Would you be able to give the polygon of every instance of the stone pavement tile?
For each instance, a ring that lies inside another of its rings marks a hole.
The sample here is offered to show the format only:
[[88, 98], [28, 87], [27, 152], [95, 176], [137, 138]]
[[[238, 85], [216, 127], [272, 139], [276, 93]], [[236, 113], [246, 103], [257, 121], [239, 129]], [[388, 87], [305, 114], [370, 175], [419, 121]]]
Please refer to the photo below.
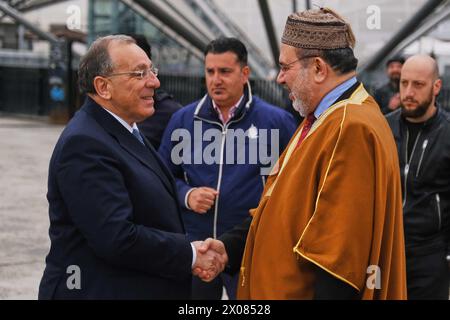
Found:
[[9, 265], [0, 264], [0, 299], [13, 300], [33, 300], [37, 299], [39, 283], [45, 266], [42, 260], [32, 262], [21, 262]]
[[51, 125], [41, 120], [34, 120], [12, 117], [0, 116], [0, 170], [1, 174], [0, 185], [0, 222], [0, 299], [36, 299], [37, 295], [39, 282], [45, 265], [45, 257], [49, 249], [48, 226], [48, 204], [46, 200], [48, 165], [55, 144], [64, 126]]

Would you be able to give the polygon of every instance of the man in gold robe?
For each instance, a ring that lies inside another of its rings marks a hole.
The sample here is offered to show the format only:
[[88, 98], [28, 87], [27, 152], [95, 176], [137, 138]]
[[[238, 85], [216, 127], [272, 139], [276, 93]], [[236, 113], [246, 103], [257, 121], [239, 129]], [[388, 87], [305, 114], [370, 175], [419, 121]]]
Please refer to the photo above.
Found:
[[[279, 62], [280, 70], [277, 81], [288, 89], [295, 109], [305, 118], [270, 175], [258, 207], [251, 211], [252, 220], [221, 237], [229, 259], [229, 270], [233, 271], [240, 262], [240, 279], [238, 293], [239, 299], [406, 299], [406, 285], [401, 186], [396, 146], [391, 131], [376, 102], [356, 79], [357, 60], [352, 53], [355, 41], [350, 25], [331, 9], [322, 8], [292, 14], [288, 17], [282, 40]], [[203, 249], [214, 247], [219, 251], [218, 242], [207, 240]], [[243, 244], [246, 238], [245, 251]]]

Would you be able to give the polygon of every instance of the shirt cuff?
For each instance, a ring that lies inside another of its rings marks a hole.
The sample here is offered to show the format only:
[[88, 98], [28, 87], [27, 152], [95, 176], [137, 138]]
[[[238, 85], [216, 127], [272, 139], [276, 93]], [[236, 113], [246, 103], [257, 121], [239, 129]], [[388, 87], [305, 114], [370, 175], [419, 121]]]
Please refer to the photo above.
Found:
[[185, 198], [185, 206], [188, 210], [192, 210], [188, 204], [188, 198], [190, 194], [193, 190], [198, 189], [196, 188], [192, 188], [186, 193]]
[[191, 269], [193, 268], [196, 260], [197, 255], [196, 252], [195, 246], [191, 243], [191, 244], [193, 255]]

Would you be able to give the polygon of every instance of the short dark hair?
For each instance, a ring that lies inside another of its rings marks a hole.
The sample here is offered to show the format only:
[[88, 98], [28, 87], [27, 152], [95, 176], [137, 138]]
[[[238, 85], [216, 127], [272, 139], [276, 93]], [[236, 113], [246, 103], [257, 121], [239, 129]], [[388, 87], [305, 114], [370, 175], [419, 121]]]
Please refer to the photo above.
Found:
[[402, 64], [403, 65], [405, 61], [404, 57], [402, 56], [394, 56], [392, 57], [386, 61], [386, 67], [387, 67], [393, 62], [398, 62]]
[[150, 44], [145, 36], [141, 34], [128, 34], [128, 36], [132, 37], [136, 42], [136, 43], [147, 55], [150, 60], [152, 59], [151, 45]]
[[239, 40], [235, 38], [231, 37], [221, 37], [214, 40], [209, 43], [204, 51], [205, 58], [208, 53], [219, 54], [229, 52], [235, 53], [238, 61], [242, 66], [246, 66], [248, 63], [248, 53], [246, 48], [244, 44]]
[[352, 71], [356, 71], [358, 60], [354, 55], [353, 49], [349, 47], [345, 48], [331, 49], [297, 49], [297, 56], [299, 59], [305, 56], [317, 56], [322, 58], [336, 72], [340, 74], [345, 74]]
[[134, 44], [136, 43], [134, 39], [125, 35], [108, 35], [110, 36], [101, 37], [94, 41], [89, 48], [87, 52], [83, 57], [80, 63], [78, 71], [78, 82], [80, 91], [84, 94], [88, 93], [95, 94], [94, 80], [96, 76], [107, 76], [114, 70], [114, 66], [109, 54], [108, 49], [111, 42], [119, 42], [127, 44]]

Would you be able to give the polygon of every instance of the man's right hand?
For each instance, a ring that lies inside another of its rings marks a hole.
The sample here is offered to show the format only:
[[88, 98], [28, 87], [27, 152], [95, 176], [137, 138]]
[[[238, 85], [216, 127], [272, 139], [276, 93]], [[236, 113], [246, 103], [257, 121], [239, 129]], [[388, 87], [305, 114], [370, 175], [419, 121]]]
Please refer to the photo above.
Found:
[[216, 196], [218, 195], [218, 192], [214, 189], [207, 187], [198, 187], [191, 192], [188, 197], [188, 204], [191, 209], [192, 210], [197, 213], [202, 214], [206, 213], [214, 204]]
[[201, 263], [196, 261], [192, 269], [192, 273], [197, 276], [202, 280], [206, 282], [212, 281], [219, 273], [223, 271], [228, 262], [228, 256], [224, 245], [222, 241], [215, 239], [209, 238], [202, 242], [198, 241], [193, 242], [194, 245], [197, 251], [197, 260], [200, 260], [199, 257], [205, 260], [206, 258], [206, 263]]

